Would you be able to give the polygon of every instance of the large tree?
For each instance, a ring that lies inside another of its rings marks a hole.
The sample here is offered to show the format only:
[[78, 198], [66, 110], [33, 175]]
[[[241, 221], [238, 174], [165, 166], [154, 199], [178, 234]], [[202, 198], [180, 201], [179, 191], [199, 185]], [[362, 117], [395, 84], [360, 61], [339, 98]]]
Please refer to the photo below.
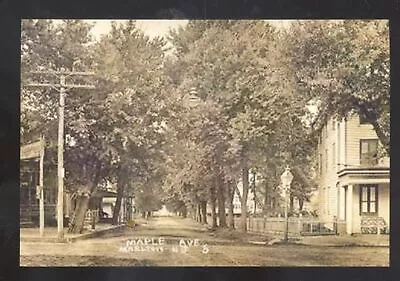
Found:
[[[168, 171], [165, 183], [167, 189], [172, 188], [176, 193], [181, 194], [181, 197], [189, 209], [198, 207], [202, 211], [201, 220], [204, 224], [207, 220], [206, 215], [206, 203], [209, 198], [212, 206], [212, 210], [215, 210], [215, 201], [209, 195], [209, 189], [212, 194], [215, 189], [215, 174], [213, 170], [213, 156], [215, 155], [208, 144], [214, 141], [206, 138], [205, 134], [216, 128], [210, 125], [210, 107], [197, 105], [194, 109], [188, 108], [180, 112], [178, 116], [172, 117], [168, 124], [169, 140], [166, 149], [168, 156], [168, 160], [166, 164]], [[216, 224], [216, 216], [213, 212], [212, 216], [214, 224]]]
[[129, 186], [134, 186], [131, 181], [138, 180], [142, 183], [145, 178], [152, 178], [151, 171], [156, 171], [161, 156], [161, 148], [164, 136], [162, 125], [165, 120], [166, 108], [165, 96], [168, 92], [169, 82], [163, 77], [163, 62], [165, 42], [159, 38], [151, 39], [146, 36], [136, 26], [133, 20], [124, 25], [113, 24], [111, 32], [103, 38], [95, 47], [95, 69], [105, 86], [102, 90], [106, 93], [105, 106], [103, 114], [97, 121], [104, 125], [105, 130], [99, 132], [115, 161], [116, 171], [115, 175], [117, 183], [117, 200], [113, 216], [115, 224], [118, 216], [124, 191]]
[[292, 25], [287, 34], [287, 55], [292, 58], [292, 67], [297, 76], [297, 82], [304, 89], [301, 93], [309, 98], [319, 102], [319, 115], [318, 122], [323, 124], [328, 117], [335, 116], [339, 118], [346, 117], [350, 114], [357, 113], [368, 120], [372, 125], [386, 153], [390, 153], [390, 96], [389, 91], [390, 79], [389, 30], [387, 21], [377, 20], [342, 20], [338, 21], [299, 21]]

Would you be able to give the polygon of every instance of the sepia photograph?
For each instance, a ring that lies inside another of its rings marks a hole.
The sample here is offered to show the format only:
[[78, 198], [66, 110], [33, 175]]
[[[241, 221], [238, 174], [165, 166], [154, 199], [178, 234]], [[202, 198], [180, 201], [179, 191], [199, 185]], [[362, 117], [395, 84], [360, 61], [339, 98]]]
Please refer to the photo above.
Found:
[[388, 20], [151, 20], [22, 19], [21, 24], [20, 176], [20, 267], [146, 266], [323, 267], [390, 267], [390, 41]]

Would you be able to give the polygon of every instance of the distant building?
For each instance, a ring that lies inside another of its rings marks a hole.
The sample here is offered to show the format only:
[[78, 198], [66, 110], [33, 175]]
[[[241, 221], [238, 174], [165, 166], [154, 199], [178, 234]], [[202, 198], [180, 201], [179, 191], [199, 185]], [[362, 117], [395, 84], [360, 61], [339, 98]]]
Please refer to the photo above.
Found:
[[[240, 181], [237, 186], [237, 190], [235, 192], [233, 200], [234, 210], [234, 215], [240, 215], [241, 213], [241, 201], [240, 199], [243, 195], [243, 186], [241, 181]], [[253, 190], [250, 186], [248, 193], [247, 204], [247, 210], [250, 214], [254, 214], [254, 209], [256, 213], [260, 213], [262, 212], [262, 208], [261, 208], [257, 205], [255, 209], [254, 192]], [[240, 193], [240, 197], [238, 193], [238, 191]]]
[[[89, 203], [89, 209], [93, 210], [97, 210], [101, 213], [101, 217], [104, 222], [111, 222], [112, 220], [117, 199], [117, 192], [108, 190], [98, 190], [92, 194]], [[132, 219], [134, 215], [134, 208], [135, 204], [132, 196], [126, 196], [122, 198], [120, 210], [118, 217], [118, 222], [122, 223], [128, 221]]]
[[172, 212], [168, 211], [168, 210], [164, 204], [161, 209], [157, 211], [156, 211], [152, 214], [155, 216], [173, 216], [174, 214]]
[[356, 115], [353, 115], [346, 120], [329, 119], [322, 129], [318, 143], [319, 163], [319, 215], [324, 220], [331, 220], [335, 218], [346, 222], [346, 230], [347, 234], [358, 233], [369, 233], [377, 230], [376, 225], [389, 227], [390, 193], [390, 161], [388, 157], [378, 158], [378, 152], [379, 140], [371, 124], [367, 123]]
[[[237, 190], [235, 190], [233, 200], [233, 211], [234, 215], [239, 216], [240, 216], [242, 211], [241, 206], [242, 206], [241, 199], [241, 198], [243, 194], [243, 187], [241, 182], [240, 181], [237, 185]], [[257, 205], [256, 211], [253, 204], [255, 204], [254, 199], [254, 193], [252, 188], [249, 188], [247, 202], [247, 209], [248, 213], [253, 214], [254, 214], [254, 210], [255, 210], [257, 214], [262, 212], [262, 208]], [[209, 203], [207, 203], [207, 214], [211, 215], [211, 207]], [[225, 204], [226, 214], [228, 214], [229, 208], [228, 209], [228, 204]], [[218, 212], [218, 206], [216, 206], [216, 212]]]

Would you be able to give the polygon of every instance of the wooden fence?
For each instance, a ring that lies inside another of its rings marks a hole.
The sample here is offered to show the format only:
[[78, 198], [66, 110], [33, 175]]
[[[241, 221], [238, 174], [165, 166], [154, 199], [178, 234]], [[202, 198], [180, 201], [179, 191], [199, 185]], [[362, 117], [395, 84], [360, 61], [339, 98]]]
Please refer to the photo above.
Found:
[[[290, 217], [288, 220], [288, 231], [289, 235], [295, 236], [316, 235], [333, 235], [337, 234], [344, 233], [346, 228], [346, 223], [343, 221], [323, 221], [315, 219], [307, 218]], [[262, 218], [248, 217], [247, 220], [247, 229], [249, 233], [262, 234], [282, 234], [285, 230], [285, 218], [269, 217]], [[240, 226], [240, 218], [235, 218], [234, 224], [235, 222], [236, 227]]]

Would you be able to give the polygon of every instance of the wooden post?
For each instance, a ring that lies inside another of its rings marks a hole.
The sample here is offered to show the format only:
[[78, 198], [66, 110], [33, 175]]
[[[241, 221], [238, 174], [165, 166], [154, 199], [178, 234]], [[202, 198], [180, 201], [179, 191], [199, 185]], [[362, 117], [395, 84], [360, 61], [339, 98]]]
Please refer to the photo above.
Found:
[[91, 214], [92, 218], [91, 216], [92, 227], [93, 231], [95, 229], [96, 219], [95, 213], [93, 209], [91, 212]]
[[264, 215], [263, 222], [263, 233], [266, 233], [266, 218]]
[[40, 237], [44, 237], [44, 193], [43, 186], [43, 169], [44, 153], [44, 149], [45, 143], [44, 138], [42, 135], [41, 141], [41, 145], [42, 145], [40, 153], [39, 166], [39, 180], [40, 196], [39, 200], [40, 214]]
[[335, 235], [339, 234], [338, 233], [338, 221], [337, 216], [334, 216], [333, 228], [334, 230]]
[[251, 231], [252, 229], [253, 223], [252, 222], [252, 218], [253, 217], [249, 216], [249, 223], [248, 230]]
[[253, 213], [254, 211], [254, 217], [256, 214], [256, 173], [253, 169], [252, 173], [253, 175], [252, 179], [253, 189], [253, 194], [254, 208]]
[[284, 237], [284, 241], [287, 242], [288, 242], [288, 199], [287, 201], [288, 197], [287, 190], [285, 190], [286, 194], [285, 195], [285, 224]]

